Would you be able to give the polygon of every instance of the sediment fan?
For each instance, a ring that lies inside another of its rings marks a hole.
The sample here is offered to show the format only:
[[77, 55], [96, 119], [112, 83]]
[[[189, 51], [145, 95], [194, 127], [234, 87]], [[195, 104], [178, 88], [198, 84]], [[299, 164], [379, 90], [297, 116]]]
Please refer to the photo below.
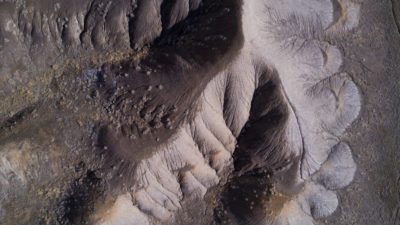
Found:
[[[33, 68], [45, 67], [45, 59], [35, 59], [31, 54], [66, 57], [79, 57], [124, 49], [135, 51], [135, 57], [125, 56], [101, 63], [95, 67], [80, 68], [81, 73], [75, 74], [68, 69], [47, 85], [56, 86], [60, 97], [79, 112], [100, 112], [91, 129], [90, 149], [82, 151], [88, 162], [96, 162], [97, 178], [104, 181], [104, 198], [94, 202], [94, 208], [84, 219], [96, 225], [202, 224], [211, 221], [222, 224], [312, 225], [314, 221], [332, 214], [339, 205], [335, 190], [345, 187], [352, 181], [356, 168], [349, 145], [342, 141], [342, 135], [358, 115], [361, 105], [360, 95], [349, 74], [341, 70], [342, 56], [340, 49], [335, 45], [339, 37], [358, 25], [359, 3], [349, 0], [201, 0], [143, 1], [102, 1], [57, 3], [52, 10], [39, 3], [14, 4], [15, 9], [1, 18], [2, 57], [12, 57], [14, 51], [27, 52], [20, 62]], [[19, 183], [11, 183], [1, 177], [0, 208], [16, 185], [27, 185], [29, 177], [15, 161], [13, 147], [7, 146], [12, 150], [0, 151], [0, 174], [15, 173], [21, 178]], [[203, 213], [211, 218], [192, 218]], [[5, 210], [0, 216], [10, 213]], [[48, 49], [40, 54], [41, 48]], [[71, 221], [75, 219], [60, 217]]]

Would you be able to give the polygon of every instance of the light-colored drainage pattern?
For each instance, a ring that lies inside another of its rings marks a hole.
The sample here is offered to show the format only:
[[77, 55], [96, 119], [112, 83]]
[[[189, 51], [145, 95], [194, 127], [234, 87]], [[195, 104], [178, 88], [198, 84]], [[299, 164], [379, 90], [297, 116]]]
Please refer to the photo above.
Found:
[[[278, 73], [285, 99], [289, 107], [289, 115], [285, 140], [289, 146], [288, 153], [301, 157], [296, 180], [302, 188], [295, 194], [287, 198], [280, 210], [272, 217], [266, 213], [265, 224], [286, 225], [313, 225], [315, 220], [328, 216], [335, 211], [339, 203], [335, 191], [346, 186], [352, 181], [356, 168], [349, 145], [341, 141], [341, 137], [358, 115], [361, 105], [360, 93], [348, 73], [340, 71], [342, 63], [342, 52], [328, 41], [357, 27], [360, 4], [350, 0], [246, 0], [243, 4], [243, 28], [245, 43], [241, 52], [234, 62], [209, 83], [200, 100], [201, 108], [194, 120], [183, 125], [171, 141], [150, 158], [142, 161], [135, 174], [137, 182], [130, 192], [119, 196], [113, 205], [93, 217], [96, 225], [133, 225], [162, 224], [172, 221], [185, 196], [196, 194], [203, 198], [209, 188], [218, 184], [221, 178], [219, 173], [232, 165], [232, 157], [238, 135], [249, 117], [252, 98], [257, 85], [257, 68], [264, 66], [275, 69]], [[224, 110], [231, 112], [224, 118]]]

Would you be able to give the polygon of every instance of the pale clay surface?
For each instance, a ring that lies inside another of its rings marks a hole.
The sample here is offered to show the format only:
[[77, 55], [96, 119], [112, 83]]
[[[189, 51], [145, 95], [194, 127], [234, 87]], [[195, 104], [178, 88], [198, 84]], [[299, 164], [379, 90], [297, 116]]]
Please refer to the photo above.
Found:
[[[328, 216], [334, 212], [338, 204], [338, 200], [334, 191], [349, 184], [353, 178], [356, 168], [349, 146], [339, 140], [345, 130], [358, 116], [361, 102], [357, 87], [345, 73], [340, 71], [342, 60], [340, 51], [333, 45], [318, 39], [306, 40], [302, 39], [308, 33], [300, 26], [322, 26], [321, 35], [333, 35], [352, 30], [358, 23], [359, 5], [349, 0], [339, 1], [343, 14], [334, 19], [334, 9], [331, 1], [308, 1], [305, 5], [303, 1], [288, 0], [284, 1], [245, 1], [243, 8], [243, 26], [245, 37], [245, 46], [235, 61], [222, 73], [209, 84], [203, 95], [201, 110], [193, 123], [183, 126], [170, 145], [143, 163], [143, 169], [136, 175], [141, 178], [130, 195], [137, 199], [136, 207], [162, 221], [173, 219], [173, 212], [179, 208], [183, 193], [188, 194], [199, 193], [203, 196], [207, 189], [219, 182], [218, 171], [232, 163], [231, 155], [235, 145], [235, 139], [248, 118], [253, 93], [256, 87], [256, 68], [273, 66], [277, 69], [287, 103], [291, 106], [287, 134], [288, 145], [292, 146], [291, 150], [297, 155], [302, 154], [300, 147], [304, 146], [304, 157], [298, 172], [298, 182], [304, 185], [301, 191], [285, 204], [273, 224], [280, 225], [312, 225], [314, 220]], [[312, 24], [302, 24], [293, 31], [293, 35], [279, 39], [274, 38], [279, 30], [273, 30], [277, 19], [289, 19], [293, 14]], [[236, 92], [230, 93], [229, 108], [232, 124], [226, 125], [223, 117], [224, 93], [222, 92], [228, 85], [236, 87]], [[183, 174], [182, 190], [178, 184], [176, 175], [169, 173], [187, 166], [193, 168]], [[128, 224], [125, 219], [120, 222], [109, 222], [103, 217], [97, 224]], [[124, 215], [132, 220], [142, 214], [138, 211]], [[136, 220], [135, 224], [142, 225], [149, 224], [148, 220]], [[121, 202], [117, 201], [112, 209], [112, 213], [124, 213], [115, 210]], [[292, 38], [296, 39], [293, 46], [284, 47]], [[274, 14], [279, 14], [281, 18], [274, 18]]]
[[[314, 220], [328, 216], [334, 212], [338, 205], [335, 190], [345, 187], [352, 181], [356, 168], [350, 148], [347, 144], [341, 141], [341, 136], [357, 117], [361, 106], [361, 101], [358, 89], [346, 72], [341, 70], [342, 54], [338, 48], [322, 39], [326, 36], [332, 38], [344, 32], [350, 31], [358, 25], [360, 4], [352, 0], [331, 0], [313, 1], [288, 0], [282, 1], [267, 0], [244, 1], [242, 22], [244, 37], [244, 46], [233, 62], [207, 85], [200, 99], [201, 108], [193, 121], [183, 124], [167, 145], [163, 145], [157, 152], [149, 158], [141, 161], [134, 175], [137, 181], [128, 193], [119, 196], [108, 208], [97, 211], [93, 216], [94, 225], [146, 225], [174, 221], [174, 213], [182, 207], [181, 202], [186, 195], [198, 195], [202, 198], [209, 189], [219, 183], [221, 172], [232, 165], [232, 155], [236, 145], [236, 139], [249, 117], [252, 98], [257, 85], [259, 68], [276, 68], [281, 82], [280, 91], [285, 95], [285, 100], [290, 107], [286, 133], [286, 144], [290, 147], [287, 154], [302, 156], [296, 179], [303, 188], [286, 202], [272, 223], [278, 225], [314, 225]], [[4, 146], [5, 151], [0, 151], [0, 197], [7, 188], [10, 182], [17, 182], [22, 186], [26, 185], [28, 175], [21, 161], [33, 163], [36, 158], [14, 150], [18, 146]], [[79, 15], [70, 23], [71, 29], [79, 29]], [[340, 5], [340, 12], [336, 12], [332, 2]], [[11, 20], [6, 25], [7, 30], [15, 26]], [[318, 33], [310, 33], [309, 26], [314, 26]], [[279, 23], [285, 24], [291, 33], [280, 31], [286, 27]], [[230, 114], [224, 116], [224, 107]], [[72, 40], [79, 39], [71, 35]], [[301, 20], [292, 21], [294, 17]], [[97, 40], [100, 44], [105, 40]], [[229, 96], [227, 103], [225, 96]]]

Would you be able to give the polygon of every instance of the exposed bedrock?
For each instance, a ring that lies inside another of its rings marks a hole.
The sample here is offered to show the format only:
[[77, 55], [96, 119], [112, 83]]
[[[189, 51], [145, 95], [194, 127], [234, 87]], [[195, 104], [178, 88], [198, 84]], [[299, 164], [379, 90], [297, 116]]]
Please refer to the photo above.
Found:
[[361, 106], [360, 94], [349, 74], [342, 70], [342, 53], [335, 40], [358, 25], [359, 4], [349, 0], [300, 1], [180, 0], [94, 1], [18, 1], [11, 3], [0, 3], [0, 70], [5, 76], [0, 78], [0, 96], [4, 97], [0, 114], [0, 219], [6, 224], [79, 224], [113, 225], [194, 224], [247, 224], [308, 225], [333, 213], [339, 204], [335, 191], [346, 186], [352, 181], [356, 168], [349, 145], [342, 140], [345, 131], [357, 117]]

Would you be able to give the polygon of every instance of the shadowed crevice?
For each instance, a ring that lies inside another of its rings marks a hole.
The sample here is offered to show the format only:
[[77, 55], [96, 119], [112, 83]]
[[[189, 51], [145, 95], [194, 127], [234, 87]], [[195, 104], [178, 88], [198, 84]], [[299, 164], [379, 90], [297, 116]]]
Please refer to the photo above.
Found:
[[[62, 225], [88, 224], [89, 220], [90, 213], [95, 210], [94, 205], [98, 198], [103, 193], [101, 181], [100, 179], [96, 177], [95, 172], [89, 170], [85, 176], [81, 178], [74, 181], [71, 186], [68, 193], [61, 201], [56, 211], [58, 218], [58, 223]], [[82, 168], [75, 168], [78, 169], [84, 169], [84, 164]]]
[[272, 182], [273, 175], [291, 164], [295, 160], [295, 156], [289, 153], [288, 147], [286, 144], [286, 129], [289, 113], [280, 85], [276, 71], [264, 71], [259, 78], [259, 87], [256, 89], [253, 97], [249, 119], [242, 130], [238, 138], [238, 145], [233, 155], [234, 161], [234, 171], [226, 185], [224, 185], [223, 190], [220, 196], [220, 204], [216, 209], [215, 215], [218, 224], [249, 224], [260, 225], [265, 223], [266, 203], [271, 196]]

